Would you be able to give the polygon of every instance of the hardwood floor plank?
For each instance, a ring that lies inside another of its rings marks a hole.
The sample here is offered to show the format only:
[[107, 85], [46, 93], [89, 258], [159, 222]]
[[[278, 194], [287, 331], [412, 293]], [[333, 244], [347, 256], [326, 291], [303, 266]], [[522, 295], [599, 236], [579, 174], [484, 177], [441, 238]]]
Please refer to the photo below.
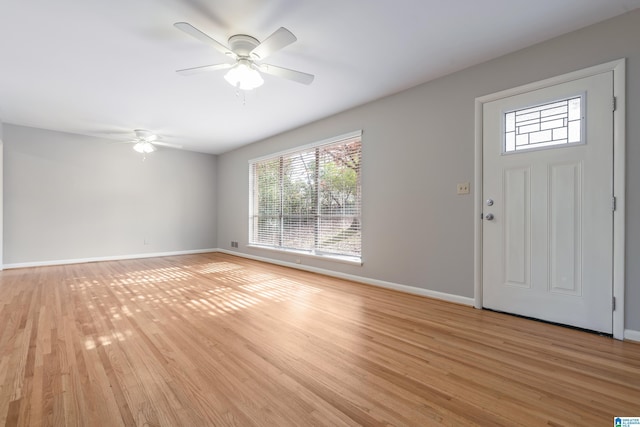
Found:
[[535, 426], [610, 425], [614, 415], [640, 415], [640, 345], [552, 325], [221, 254], [201, 254], [182, 256], [0, 271], [0, 425], [131, 426], [342, 426], [435, 426], [440, 425], [491, 426]]

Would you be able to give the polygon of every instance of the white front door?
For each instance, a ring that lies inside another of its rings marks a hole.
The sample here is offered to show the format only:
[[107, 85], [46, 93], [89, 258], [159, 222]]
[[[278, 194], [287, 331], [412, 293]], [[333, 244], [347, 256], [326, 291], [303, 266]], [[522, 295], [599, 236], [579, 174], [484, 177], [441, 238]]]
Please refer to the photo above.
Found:
[[613, 72], [610, 71], [483, 104], [483, 152], [482, 293], [483, 307], [607, 333], [612, 333], [613, 263]]

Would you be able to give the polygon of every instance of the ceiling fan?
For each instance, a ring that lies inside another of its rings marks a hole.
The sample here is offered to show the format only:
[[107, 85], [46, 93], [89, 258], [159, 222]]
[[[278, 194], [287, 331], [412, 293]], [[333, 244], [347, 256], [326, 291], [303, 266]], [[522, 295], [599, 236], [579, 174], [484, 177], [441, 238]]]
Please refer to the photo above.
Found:
[[134, 131], [135, 135], [135, 139], [126, 142], [133, 143], [133, 149], [138, 152], [143, 154], [147, 154], [156, 151], [156, 146], [162, 146], [179, 149], [184, 147], [181, 145], [168, 143], [159, 141], [159, 137], [155, 134], [148, 130], [136, 129]]
[[243, 90], [250, 90], [262, 85], [264, 81], [261, 76], [260, 72], [287, 79], [307, 85], [311, 84], [314, 79], [314, 75], [268, 64], [259, 63], [270, 55], [296, 41], [297, 39], [290, 31], [282, 26], [262, 42], [251, 36], [242, 34], [233, 35], [228, 40], [228, 47], [220, 43], [187, 22], [178, 22], [173, 25], [182, 31], [211, 46], [235, 61], [236, 62], [209, 65], [177, 70], [180, 75], [189, 75], [201, 72], [229, 69], [224, 78], [233, 86]]

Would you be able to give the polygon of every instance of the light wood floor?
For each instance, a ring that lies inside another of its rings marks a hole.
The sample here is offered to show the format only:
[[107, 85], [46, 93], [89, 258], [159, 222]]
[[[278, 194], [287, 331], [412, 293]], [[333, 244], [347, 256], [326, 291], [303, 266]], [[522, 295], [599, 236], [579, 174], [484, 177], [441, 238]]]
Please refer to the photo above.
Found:
[[395, 425], [400, 426], [454, 425], [459, 426], [534, 426], [539, 425], [612, 426], [614, 416], [640, 416], [640, 344], [615, 340], [583, 332], [219, 254], [200, 255], [10, 270], [0, 273], [0, 425], [119, 426], [227, 426]]

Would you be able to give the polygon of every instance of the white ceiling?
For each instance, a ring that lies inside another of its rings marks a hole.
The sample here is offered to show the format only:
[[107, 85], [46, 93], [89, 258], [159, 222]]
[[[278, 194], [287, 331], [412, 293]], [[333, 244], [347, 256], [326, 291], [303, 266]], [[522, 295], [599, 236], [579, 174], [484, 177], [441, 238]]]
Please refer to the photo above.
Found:
[[[137, 127], [157, 132], [165, 142], [183, 144], [186, 149], [217, 154], [253, 142], [536, 43], [640, 7], [640, 0], [278, 0], [0, 0], [0, 120], [9, 123], [88, 135], [127, 139]], [[242, 97], [223, 79], [224, 70], [185, 77], [174, 73], [178, 69], [225, 62], [224, 55], [173, 27], [177, 21], [187, 21], [225, 45], [229, 36], [243, 32], [262, 40], [282, 25], [297, 35], [298, 41], [269, 57], [268, 63], [315, 74], [315, 81], [308, 86], [266, 75], [264, 85]]]

